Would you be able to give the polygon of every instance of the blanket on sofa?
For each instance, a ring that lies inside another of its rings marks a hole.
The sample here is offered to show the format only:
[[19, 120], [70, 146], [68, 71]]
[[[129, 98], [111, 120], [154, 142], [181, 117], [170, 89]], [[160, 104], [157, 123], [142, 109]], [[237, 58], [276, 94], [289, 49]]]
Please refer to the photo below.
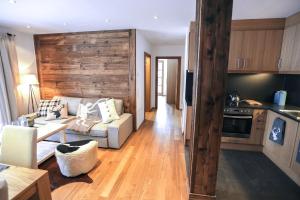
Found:
[[68, 129], [75, 131], [79, 133], [86, 134], [84, 135], [89, 134], [91, 128], [96, 124], [100, 122], [99, 120], [92, 119], [88, 119], [76, 118], [75, 120], [71, 121], [68, 125]]

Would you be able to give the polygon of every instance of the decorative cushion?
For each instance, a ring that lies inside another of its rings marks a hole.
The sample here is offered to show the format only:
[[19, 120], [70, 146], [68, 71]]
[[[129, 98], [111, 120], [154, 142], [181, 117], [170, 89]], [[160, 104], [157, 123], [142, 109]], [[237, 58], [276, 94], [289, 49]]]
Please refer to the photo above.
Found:
[[57, 106], [60, 102], [61, 101], [57, 99], [55, 100], [40, 100], [39, 106], [38, 108], [38, 112], [40, 116], [45, 116], [47, 115], [47, 111], [50, 109], [52, 109]]
[[61, 103], [66, 104], [67, 102], [68, 106], [68, 114], [71, 115], [76, 116], [77, 111], [80, 103], [82, 100], [82, 98], [74, 97], [59, 96], [55, 96], [54, 98], [53, 96], [53, 100], [60, 100]]
[[124, 113], [123, 102], [123, 100], [121, 99], [114, 99], [115, 107], [118, 114], [120, 116]]
[[67, 104], [60, 104], [56, 106], [51, 109], [48, 109], [46, 119], [44, 120], [51, 120], [60, 119], [64, 119], [68, 118], [68, 115]]
[[117, 120], [120, 119], [118, 113], [117, 114], [114, 102], [114, 99], [110, 99], [99, 103], [98, 106], [99, 106], [102, 118], [102, 122], [105, 123], [109, 123], [113, 121], [113, 120]]

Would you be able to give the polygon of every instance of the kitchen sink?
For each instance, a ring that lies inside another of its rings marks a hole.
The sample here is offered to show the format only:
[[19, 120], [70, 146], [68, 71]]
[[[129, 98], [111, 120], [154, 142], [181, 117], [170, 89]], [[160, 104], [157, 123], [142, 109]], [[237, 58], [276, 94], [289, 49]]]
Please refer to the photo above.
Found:
[[298, 119], [300, 119], [300, 110], [282, 110], [284, 109], [280, 110], [279, 111], [293, 116], [297, 118]]

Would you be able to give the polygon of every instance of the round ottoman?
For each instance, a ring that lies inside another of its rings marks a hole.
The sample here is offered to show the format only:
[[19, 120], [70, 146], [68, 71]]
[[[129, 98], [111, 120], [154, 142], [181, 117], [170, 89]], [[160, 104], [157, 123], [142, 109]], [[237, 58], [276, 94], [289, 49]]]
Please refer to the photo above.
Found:
[[57, 162], [61, 172], [64, 176], [71, 177], [77, 176], [88, 172], [95, 166], [98, 160], [97, 157], [98, 142], [91, 140], [83, 140], [81, 141], [71, 142], [63, 144], [58, 145], [56, 149], [55, 150], [55, 154]]

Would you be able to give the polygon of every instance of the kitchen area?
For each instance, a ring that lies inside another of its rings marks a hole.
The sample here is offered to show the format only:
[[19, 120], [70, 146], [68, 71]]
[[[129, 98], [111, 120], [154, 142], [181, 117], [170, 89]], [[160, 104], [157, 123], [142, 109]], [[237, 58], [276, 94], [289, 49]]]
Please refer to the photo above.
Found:
[[[217, 186], [217, 199], [300, 199], [300, 11], [286, 18], [253, 19], [233, 20], [232, 25], [227, 79], [226, 94], [224, 105], [222, 137]], [[191, 122], [192, 116], [191, 90], [192, 82], [193, 53], [189, 53], [189, 66], [186, 77], [186, 106], [183, 111], [185, 143], [188, 155], [190, 146], [192, 126]], [[191, 24], [189, 36], [190, 48], [192, 48], [193, 29]]]

